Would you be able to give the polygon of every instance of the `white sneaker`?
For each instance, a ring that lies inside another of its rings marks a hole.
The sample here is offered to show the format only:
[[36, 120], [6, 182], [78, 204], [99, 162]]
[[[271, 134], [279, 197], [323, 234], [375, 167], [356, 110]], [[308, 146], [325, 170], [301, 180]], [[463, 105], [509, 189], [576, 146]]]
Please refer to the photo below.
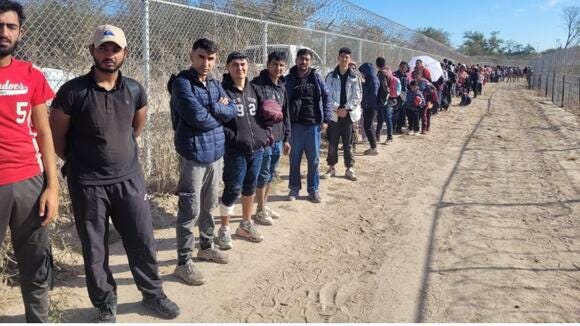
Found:
[[233, 243], [229, 227], [220, 227], [218, 231], [217, 244], [220, 250], [228, 250], [233, 248]]
[[273, 225], [273, 221], [271, 216], [270, 216], [266, 210], [264, 210], [257, 212], [254, 216], [254, 220], [257, 224], [271, 226], [269, 225]]
[[271, 207], [265, 206], [264, 209], [269, 216], [274, 219], [278, 219], [282, 216], [280, 214], [270, 208]]

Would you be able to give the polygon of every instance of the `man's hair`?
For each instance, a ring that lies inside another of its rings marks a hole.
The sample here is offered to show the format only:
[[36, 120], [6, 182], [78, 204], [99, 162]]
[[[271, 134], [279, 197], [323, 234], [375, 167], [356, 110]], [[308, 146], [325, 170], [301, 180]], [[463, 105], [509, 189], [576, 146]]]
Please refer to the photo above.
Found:
[[377, 57], [376, 60], [376, 66], [381, 69], [385, 67], [386, 66], [386, 62], [385, 58], [381, 57]]
[[297, 53], [296, 57], [299, 57], [304, 55], [308, 55], [312, 58], [314, 57], [314, 53], [310, 49], [302, 48], [297, 51]]
[[404, 65], [408, 67], [409, 66], [407, 62], [405, 61], [401, 61], [399, 65], [399, 66]]
[[424, 62], [420, 59], [416, 59], [416, 63], [422, 63]]
[[417, 86], [417, 81], [416, 80], [412, 80], [409, 85], [412, 86]]
[[273, 60], [287, 62], [287, 56], [285, 52], [281, 51], [272, 51], [274, 52], [269, 53], [267, 60], [267, 64], [270, 64]]
[[216, 43], [206, 38], [200, 38], [202, 39], [197, 39], [194, 43], [192, 47], [192, 51], [194, 51], [199, 48], [204, 50], [208, 52], [209, 54], [213, 54], [218, 52], [218, 48]]
[[22, 5], [14, 1], [8, 0], [0, 0], [0, 13], [4, 13], [9, 11], [13, 11], [17, 14], [19, 22], [19, 25], [22, 26], [26, 18]]
[[342, 54], [352, 55], [352, 52], [350, 48], [346, 47], [343, 47], [339, 49], [339, 57]]
[[233, 60], [247, 60], [248, 58], [246, 55], [238, 51], [233, 51], [235, 52], [231, 52], [227, 57], [226, 64], [230, 64]]

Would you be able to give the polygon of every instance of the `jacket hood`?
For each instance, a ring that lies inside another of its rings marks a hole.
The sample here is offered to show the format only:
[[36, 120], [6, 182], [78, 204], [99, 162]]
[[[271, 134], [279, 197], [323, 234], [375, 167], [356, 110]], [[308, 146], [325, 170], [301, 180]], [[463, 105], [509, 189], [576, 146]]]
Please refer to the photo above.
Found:
[[[348, 72], [350, 78], [355, 78], [357, 77], [355, 71], [351, 68], [349, 67], [347, 71], [347, 74]], [[337, 77], [340, 73], [340, 67], [338, 64], [333, 71], [334, 76]]]
[[278, 85], [275, 85], [272, 81], [269, 75], [269, 73], [267, 69], [265, 69], [261, 71], [259, 75], [260, 77], [261, 78], [272, 86], [281, 86], [281, 87], [285, 85], [285, 78], [284, 76], [280, 76], [278, 80]]
[[[222, 85], [224, 88], [225, 89], [234, 89], [240, 92], [243, 92], [236, 87], [234, 82], [229, 73], [224, 73], [222, 77]], [[246, 76], [246, 81], [245, 85], [247, 86], [249, 83], [249, 81], [247, 77]]]
[[367, 63], [363, 63], [359, 68], [359, 70], [365, 78], [366, 79], [367, 79], [377, 74], [377, 71], [373, 64]]

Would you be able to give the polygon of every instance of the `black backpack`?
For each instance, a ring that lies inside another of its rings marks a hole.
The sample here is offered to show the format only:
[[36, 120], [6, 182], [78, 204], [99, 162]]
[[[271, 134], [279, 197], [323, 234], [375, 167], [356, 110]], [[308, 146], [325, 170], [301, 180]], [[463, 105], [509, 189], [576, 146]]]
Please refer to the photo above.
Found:
[[379, 90], [377, 95], [378, 101], [381, 106], [387, 105], [390, 93], [390, 90], [387, 77], [380, 71], [379, 71], [377, 75], [377, 77], [379, 81]]

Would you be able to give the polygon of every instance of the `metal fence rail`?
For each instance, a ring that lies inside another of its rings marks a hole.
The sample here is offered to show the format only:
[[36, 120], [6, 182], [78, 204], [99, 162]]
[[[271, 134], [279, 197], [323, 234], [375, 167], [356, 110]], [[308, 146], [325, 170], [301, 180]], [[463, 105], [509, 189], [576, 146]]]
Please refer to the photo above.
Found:
[[532, 88], [537, 90], [538, 94], [546, 97], [559, 106], [568, 108], [580, 116], [580, 47], [573, 47], [575, 48], [562, 49], [552, 53], [543, 55], [536, 59], [530, 62], [530, 64], [534, 72], [530, 82]]
[[[125, 74], [142, 82], [148, 91], [150, 119], [142, 140], [143, 163], [150, 184], [154, 189], [171, 190], [176, 178], [177, 164], [173, 149], [169, 113], [169, 97], [165, 85], [170, 75], [189, 66], [188, 52], [195, 38], [208, 37], [218, 43], [222, 59], [232, 50], [244, 50], [254, 54], [249, 73], [255, 75], [263, 66], [268, 52], [281, 46], [306, 46], [314, 50], [319, 57], [317, 64], [324, 73], [336, 64], [338, 48], [347, 46], [352, 49], [355, 62], [374, 62], [377, 56], [384, 56], [390, 66], [396, 67], [401, 60], [408, 60], [414, 55], [427, 54], [438, 59], [448, 58], [458, 62], [470, 63], [469, 59], [455, 50], [380, 16], [342, 0], [297, 0], [289, 1], [241, 0], [220, 1], [140, 0], [22, 0], [27, 16], [26, 33], [17, 55], [50, 72], [48, 78], [55, 88], [70, 78], [86, 73], [93, 63], [87, 49], [94, 27], [106, 23], [115, 24], [124, 30], [128, 39], [130, 57], [122, 69]], [[218, 63], [214, 74], [219, 77], [223, 70], [223, 63]]]

